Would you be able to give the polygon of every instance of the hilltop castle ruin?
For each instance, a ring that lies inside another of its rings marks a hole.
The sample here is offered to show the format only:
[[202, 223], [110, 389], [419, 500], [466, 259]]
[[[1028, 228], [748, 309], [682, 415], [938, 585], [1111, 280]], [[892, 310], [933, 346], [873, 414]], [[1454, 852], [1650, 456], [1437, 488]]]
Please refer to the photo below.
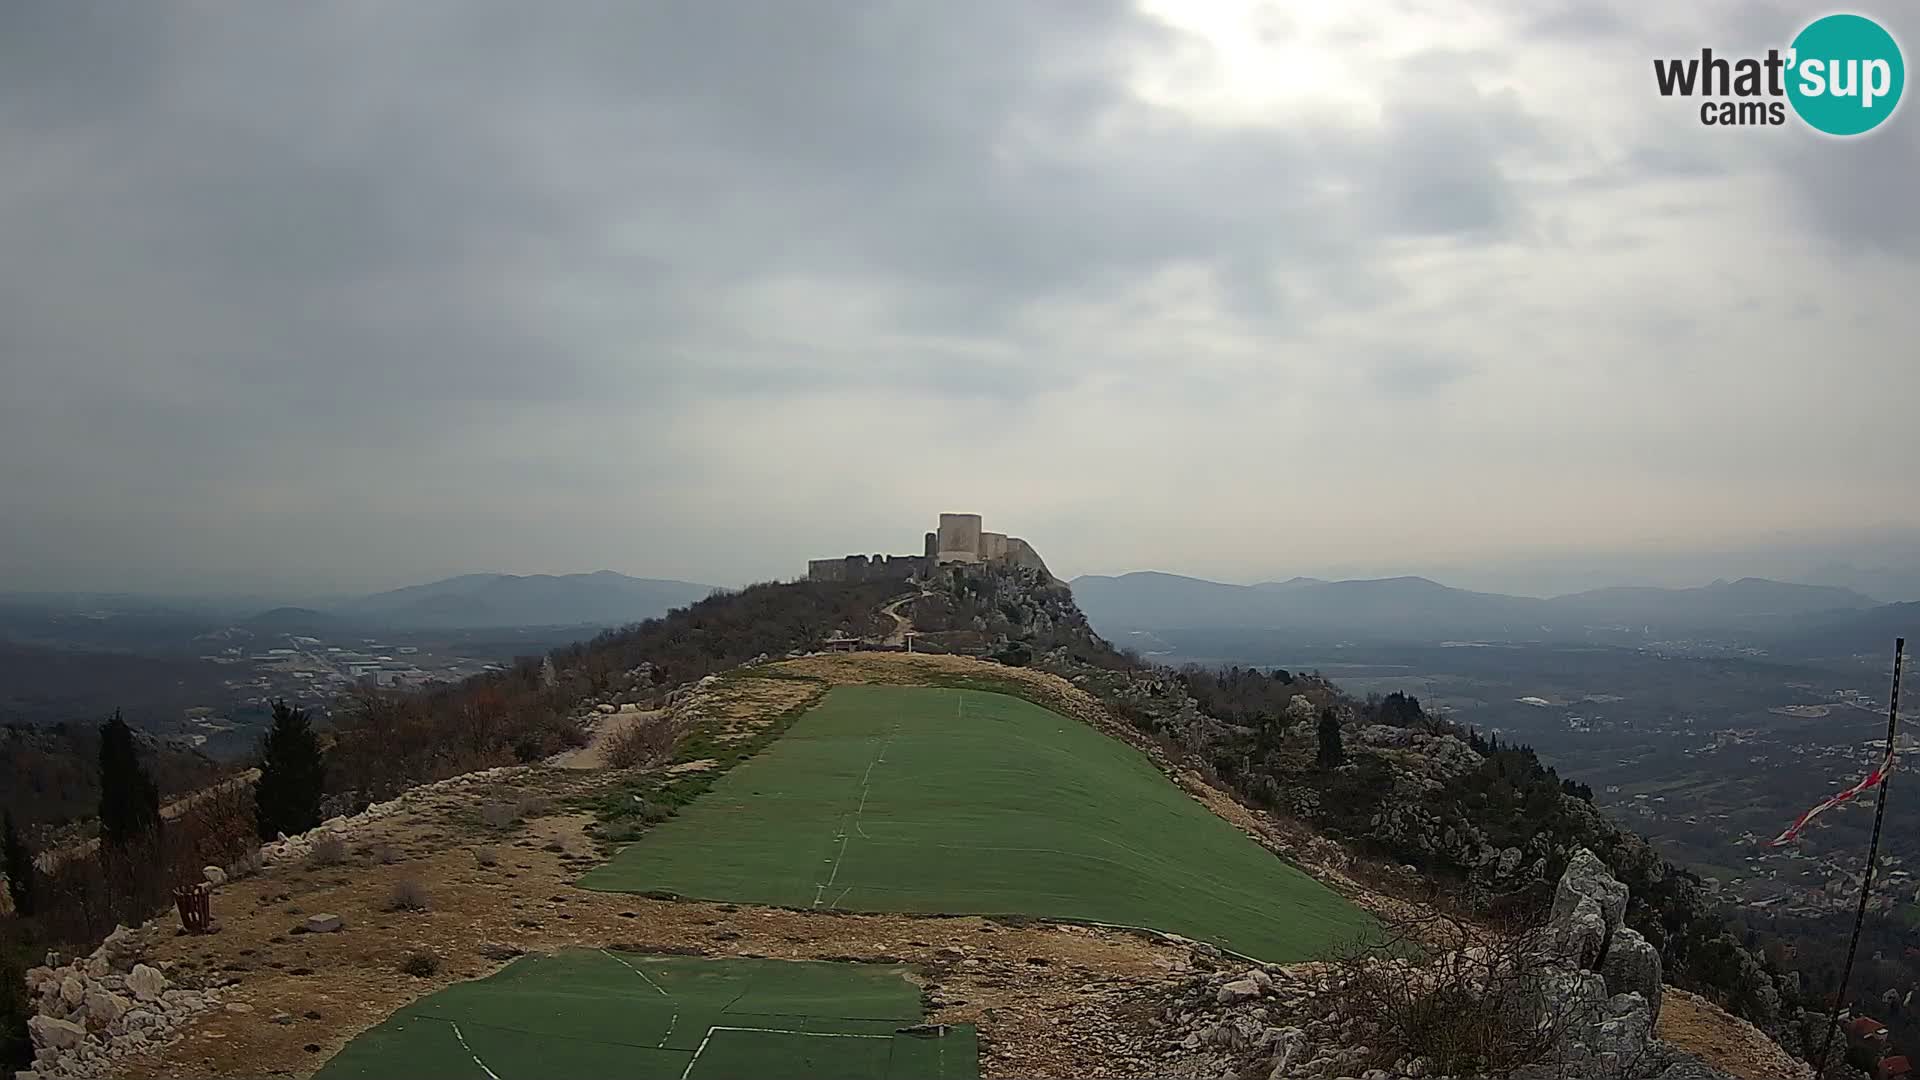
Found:
[[1019, 538], [982, 530], [982, 517], [977, 514], [940, 513], [938, 530], [925, 533], [923, 555], [849, 555], [838, 558], [809, 560], [808, 580], [850, 582], [900, 579], [923, 575], [939, 566], [951, 564], [997, 564], [1028, 567], [1048, 574], [1045, 563], [1029, 543]]

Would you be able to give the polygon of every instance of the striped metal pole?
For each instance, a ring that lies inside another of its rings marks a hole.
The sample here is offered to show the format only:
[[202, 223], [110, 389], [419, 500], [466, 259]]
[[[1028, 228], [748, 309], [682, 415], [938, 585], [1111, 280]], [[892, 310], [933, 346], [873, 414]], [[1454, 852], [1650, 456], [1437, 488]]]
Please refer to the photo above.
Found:
[[[1833, 1041], [1839, 1026], [1839, 1017], [1849, 983], [1875, 872], [1878, 848], [1882, 832], [1887, 786], [1893, 771], [1889, 770], [1881, 777], [1876, 803], [1876, 811], [1863, 883], [1847, 955], [1818, 1064], [1817, 1077], [1825, 1076]], [[1888, 709], [1887, 753], [1893, 755], [1898, 721], [1898, 710], [1905, 638], [1896, 638], [1892, 685]]]

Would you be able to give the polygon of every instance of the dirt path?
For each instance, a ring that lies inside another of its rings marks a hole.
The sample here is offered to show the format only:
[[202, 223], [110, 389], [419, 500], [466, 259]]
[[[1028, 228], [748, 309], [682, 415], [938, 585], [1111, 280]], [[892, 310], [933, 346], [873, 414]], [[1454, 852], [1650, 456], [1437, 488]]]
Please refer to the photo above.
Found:
[[1664, 991], [1656, 1035], [1676, 1047], [1698, 1057], [1709, 1065], [1746, 1080], [1811, 1080], [1812, 1068], [1794, 1060], [1783, 1049], [1752, 1026], [1736, 1018], [1700, 996], [1669, 986]]
[[605, 750], [606, 744], [613, 738], [637, 724], [652, 722], [665, 714], [659, 710], [648, 711], [629, 704], [622, 706], [617, 713], [600, 715], [588, 745], [567, 751], [551, 759], [550, 764], [560, 768], [580, 770], [602, 769], [609, 767]]
[[892, 646], [905, 645], [906, 635], [912, 631], [913, 624], [910, 618], [899, 611], [902, 606], [931, 594], [922, 592], [897, 598], [889, 602], [880, 611], [894, 621], [896, 627], [884, 640], [884, 644]]

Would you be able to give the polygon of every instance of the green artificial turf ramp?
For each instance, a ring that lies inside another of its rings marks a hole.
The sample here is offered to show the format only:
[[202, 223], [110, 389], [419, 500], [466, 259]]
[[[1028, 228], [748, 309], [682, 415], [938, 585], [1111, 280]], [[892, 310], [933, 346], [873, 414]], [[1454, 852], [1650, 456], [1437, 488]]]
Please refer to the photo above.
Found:
[[922, 1022], [920, 992], [899, 967], [748, 959], [712, 960], [591, 951], [521, 958], [490, 978], [445, 988], [402, 1009], [346, 1046], [317, 1075], [316, 1080], [387, 1077], [519, 1080], [552, 1077], [621, 1077], [636, 1080], [743, 1080], [762, 1077], [860, 1077], [875, 1080], [977, 1080], [977, 1043], [971, 1026], [953, 1026], [937, 1034], [904, 1031]]
[[1139, 926], [1178, 933], [1276, 963], [1320, 955], [1329, 945], [1373, 933], [1372, 920], [1336, 894], [1283, 862], [1182, 792], [1137, 751], [1088, 727], [1016, 697], [971, 690], [851, 685], [837, 688], [769, 748], [726, 773], [711, 790], [580, 880], [584, 887], [614, 891], [669, 891], [686, 897], [828, 910], [1029, 915]]

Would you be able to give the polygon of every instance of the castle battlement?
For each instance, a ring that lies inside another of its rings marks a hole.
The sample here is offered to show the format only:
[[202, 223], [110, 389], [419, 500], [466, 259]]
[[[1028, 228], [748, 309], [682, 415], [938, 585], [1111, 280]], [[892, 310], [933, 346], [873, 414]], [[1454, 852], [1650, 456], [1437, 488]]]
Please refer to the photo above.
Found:
[[1027, 541], [1004, 534], [983, 531], [980, 514], [941, 513], [937, 530], [925, 533], [923, 552], [919, 555], [854, 555], [808, 561], [808, 579], [814, 581], [847, 581], [904, 580], [950, 564], [998, 564], [1022, 566], [1048, 573], [1045, 563]]

